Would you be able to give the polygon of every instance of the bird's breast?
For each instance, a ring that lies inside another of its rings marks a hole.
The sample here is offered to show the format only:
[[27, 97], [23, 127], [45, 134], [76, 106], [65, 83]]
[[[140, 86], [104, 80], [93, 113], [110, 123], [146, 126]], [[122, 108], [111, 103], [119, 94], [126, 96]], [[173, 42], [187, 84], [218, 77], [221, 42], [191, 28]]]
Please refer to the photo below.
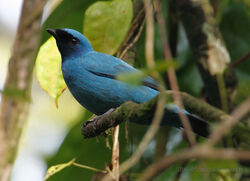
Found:
[[65, 67], [62, 68], [65, 81], [70, 91], [75, 98], [79, 103], [90, 111], [98, 115], [102, 114], [109, 110], [110, 108], [114, 108], [119, 106], [123, 103], [130, 100], [139, 103], [145, 102], [154, 97], [158, 92], [151, 89], [147, 87], [142, 86], [134, 87], [126, 84], [117, 80], [106, 77], [99, 76], [94, 74], [79, 66], [70, 66], [66, 64]]

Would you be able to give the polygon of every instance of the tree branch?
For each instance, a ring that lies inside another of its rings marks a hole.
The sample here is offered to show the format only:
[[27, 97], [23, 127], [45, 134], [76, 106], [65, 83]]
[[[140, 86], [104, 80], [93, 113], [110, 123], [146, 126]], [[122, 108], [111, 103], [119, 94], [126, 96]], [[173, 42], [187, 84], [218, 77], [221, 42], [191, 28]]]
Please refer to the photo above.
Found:
[[5, 83], [2, 99], [0, 117], [0, 157], [1, 155], [0, 164], [0, 181], [8, 181], [14, 161], [23, 127], [27, 118], [28, 113], [32, 79], [32, 75], [35, 58], [39, 43], [41, 17], [41, 13], [46, 1], [44, 0], [24, 0], [22, 8], [21, 16], [11, 58], [10, 57], [7, 77]]
[[[157, 101], [157, 97], [156, 97], [146, 103], [142, 104], [137, 104], [133, 102], [127, 102], [123, 104], [119, 107], [114, 110], [111, 110], [106, 113], [91, 120], [84, 124], [82, 128], [82, 133], [85, 138], [88, 138], [97, 136], [101, 133], [108, 129], [117, 125], [125, 121], [130, 121], [135, 122], [139, 124], [143, 124], [148, 125], [151, 123], [154, 113], [156, 106]], [[198, 99], [191, 96], [186, 93], [179, 92], [179, 93], [175, 92], [175, 94], [179, 94], [182, 98], [185, 109], [189, 112], [198, 116], [207, 121], [212, 122], [218, 122], [228, 120], [230, 116], [218, 109], [210, 105], [203, 101]], [[174, 91], [166, 91], [163, 93], [166, 98], [167, 102], [173, 102], [173, 97]]]
[[[138, 39], [142, 31], [145, 20], [145, 13], [144, 8], [140, 6], [140, 2], [138, 1], [134, 1], [133, 4], [134, 10], [135, 11], [139, 11], [137, 15], [133, 18], [133, 22], [132, 22], [129, 30], [125, 38], [118, 51], [117, 52], [117, 57], [119, 58], [123, 58], [128, 52], [130, 48], [132, 48]], [[117, 125], [113, 130], [113, 138], [112, 157], [111, 163], [112, 167], [112, 173], [114, 176], [114, 181], [118, 181], [120, 176], [119, 171], [119, 152], [120, 154], [119, 147], [119, 125]]]
[[246, 160], [250, 161], [250, 152], [248, 151], [241, 151], [230, 149], [216, 149], [203, 145], [201, 146], [195, 146], [194, 148], [182, 150], [181, 152], [173, 154], [166, 156], [157, 162], [151, 165], [146, 169], [144, 171], [139, 178], [138, 181], [147, 181], [152, 180], [162, 173], [164, 170], [174, 164], [174, 163], [181, 162], [196, 158], [197, 159], [201, 158], [220, 159], [231, 159]]
[[[172, 55], [169, 47], [165, 25], [166, 24], [164, 20], [162, 11], [161, 2], [162, 1], [159, 0], [155, 1], [157, 5], [156, 10], [156, 18], [160, 31], [161, 38], [164, 52], [164, 57], [167, 62], [171, 60], [172, 59]], [[184, 114], [179, 113], [179, 116], [183, 125], [184, 131], [187, 137], [187, 139], [191, 145], [195, 144], [195, 138], [193, 134], [192, 136], [192, 128], [190, 124], [189, 125], [188, 117]], [[174, 69], [175, 68], [170, 67], [167, 71], [170, 87], [173, 91], [178, 92], [179, 92], [179, 89], [177, 81], [176, 73]], [[184, 109], [183, 105], [182, 100], [179, 94], [175, 94], [174, 92], [173, 97], [175, 104], [182, 109]]]
[[237, 79], [233, 71], [229, 66], [230, 60], [229, 54], [225, 46], [223, 39], [215, 22], [213, 9], [210, 5], [209, 0], [200, 0], [196, 1], [188, 0], [178, 0], [180, 1], [171, 0], [170, 2], [178, 11], [180, 19], [183, 25], [186, 32], [193, 55], [196, 60], [200, 73], [204, 83], [205, 90], [209, 103], [219, 108], [223, 107], [225, 111], [232, 109], [232, 98], [233, 100], [232, 93], [236, 90]]
[[114, 177], [113, 181], [119, 181], [119, 157], [120, 153], [119, 146], [119, 126], [116, 126], [113, 131], [113, 139], [112, 156], [112, 162], [111, 160], [112, 166], [112, 170]]
[[[120, 169], [120, 174], [124, 173], [136, 164], [142, 156], [148, 145], [158, 130], [162, 119], [164, 114], [165, 100], [165, 99], [164, 95], [159, 95], [158, 97], [155, 114], [154, 114], [152, 122], [147, 131], [143, 137], [136, 150], [128, 159], [121, 164]], [[146, 17], [146, 40], [145, 49], [147, 68], [151, 68], [155, 65], [154, 58], [154, 53], [153, 49], [154, 45], [154, 30], [153, 9], [153, 5], [151, 4], [151, 0], [144, 0], [145, 13]], [[152, 74], [156, 79], [157, 81], [161, 82], [160, 76], [157, 72], [153, 72]], [[165, 89], [164, 85], [160, 83], [159, 90], [161, 92], [165, 90]], [[106, 175], [108, 176], [102, 180], [106, 181], [110, 180], [110, 176]]]
[[140, 36], [143, 29], [143, 27], [145, 23], [145, 11], [143, 7], [133, 20], [131, 24], [130, 28], [127, 34], [125, 39], [121, 45], [118, 51], [117, 52], [117, 57], [121, 59], [125, 56], [129, 49], [133, 47], [133, 46], [137, 41]]
[[214, 131], [213, 132], [210, 136], [211, 140], [210, 138], [209, 143], [213, 145], [214, 144], [218, 142], [226, 133], [230, 131], [233, 126], [238, 122], [247, 114], [250, 112], [250, 97], [246, 100], [232, 112], [231, 117], [227, 120], [221, 123], [219, 127]]
[[195, 158], [200, 158], [223, 159], [236, 159], [246, 161], [250, 160], [250, 151], [243, 151], [228, 149], [216, 149], [212, 147], [215, 143], [219, 141], [232, 127], [235, 124], [239, 121], [249, 112], [250, 108], [250, 98], [249, 98], [236, 108], [228, 119], [222, 122], [215, 131], [214, 130], [210, 136], [210, 140], [206, 142], [196, 146], [190, 149], [187, 149], [175, 154], [173, 154], [162, 159], [148, 167], [141, 175], [140, 180], [146, 181], [151, 180], [160, 174], [168, 167], [175, 163], [182, 161], [186, 161]]
[[239, 59], [234, 62], [231, 66], [232, 68], [236, 68], [238, 65], [242, 64], [242, 63], [250, 58], [250, 50], [248, 53], [243, 56]]

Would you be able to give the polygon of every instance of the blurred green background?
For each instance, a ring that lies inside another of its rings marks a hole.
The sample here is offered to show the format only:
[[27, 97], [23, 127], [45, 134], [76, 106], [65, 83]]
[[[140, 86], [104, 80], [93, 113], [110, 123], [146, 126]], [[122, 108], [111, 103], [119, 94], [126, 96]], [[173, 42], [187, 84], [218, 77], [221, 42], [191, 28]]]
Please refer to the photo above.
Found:
[[[57, 164], [70, 161], [72, 158], [76, 158], [76, 162], [97, 168], [104, 169], [109, 163], [111, 156], [111, 150], [106, 146], [107, 140], [112, 144], [110, 136], [106, 139], [102, 136], [95, 138], [84, 140], [81, 135], [80, 130], [82, 122], [86, 121], [91, 115], [75, 101], [67, 89], [59, 99], [59, 108], [57, 109], [53, 99], [48, 96], [41, 88], [35, 76], [34, 75], [32, 91], [32, 99], [29, 118], [23, 134], [19, 151], [11, 179], [13, 181], [42, 181], [48, 167]], [[219, 3], [218, 12], [216, 19], [231, 57], [232, 63], [250, 51], [250, 1], [230, 0], [223, 0]], [[45, 28], [61, 28], [63, 27], [72, 28], [82, 32], [84, 28], [83, 25], [84, 14], [87, 8], [95, 2], [95, 0], [74, 0], [76, 1], [65, 0], [59, 4], [58, 0], [50, 0], [45, 8], [43, 18], [41, 45], [49, 38], [49, 34], [45, 32]], [[2, 90], [7, 69], [7, 63], [10, 56], [21, 8], [21, 0], [2, 1], [0, 5], [0, 88]], [[189, 48], [185, 33], [180, 24], [177, 52], [177, 59], [179, 62], [177, 73], [180, 89], [198, 97], [200, 96], [203, 85], [201, 79]], [[209, 178], [216, 180], [220, 179], [220, 172], [232, 179], [237, 180], [242, 173], [231, 171], [236, 168], [241, 168], [244, 173], [250, 171], [240, 166], [234, 161], [205, 161], [206, 169], [204, 172], [198, 170], [203, 167], [197, 161], [192, 161], [186, 167], [181, 177], [181, 180], [201, 180], [207, 173], [211, 174]], [[121, 162], [131, 155], [147, 129], [148, 127], [129, 123], [128, 128], [129, 136], [127, 141], [125, 137], [125, 125], [121, 125], [120, 144], [121, 155], [120, 160]], [[235, 102], [239, 103], [250, 95], [250, 59], [237, 67], [236, 72], [239, 79], [238, 93]], [[49, 180], [90, 180], [94, 172], [73, 166], [71, 166], [51, 177]], [[139, 172], [154, 160], [155, 142], [154, 139], [149, 145], [140, 162], [129, 172], [132, 178], [136, 178]], [[172, 128], [170, 131], [167, 146], [167, 154], [187, 146], [182, 139], [182, 131]], [[144, 45], [145, 43], [145, 31], [144, 29], [135, 47], [137, 58], [145, 65]], [[163, 60], [163, 55], [158, 27], [155, 25], [155, 58], [157, 62]], [[156, 180], [172, 180], [178, 170], [178, 164], [170, 168]], [[166, 1], [163, 5], [164, 13], [166, 17], [167, 6]]]

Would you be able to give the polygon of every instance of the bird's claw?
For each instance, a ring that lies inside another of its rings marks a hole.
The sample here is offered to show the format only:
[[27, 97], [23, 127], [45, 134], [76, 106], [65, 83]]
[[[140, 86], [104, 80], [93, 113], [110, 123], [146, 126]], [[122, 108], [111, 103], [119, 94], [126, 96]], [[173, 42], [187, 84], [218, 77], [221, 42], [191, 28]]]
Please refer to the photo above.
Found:
[[86, 127], [88, 124], [96, 120], [93, 120], [96, 118], [89, 120], [88, 120], [82, 124], [82, 128]]
[[89, 120], [88, 120], [82, 124], [82, 130], [84, 128], [89, 124], [93, 122], [94, 122], [96, 126], [96, 123], [99, 119], [101, 117], [108, 114], [112, 113], [112, 112], [116, 109], [112, 108], [110, 109], [106, 112], [103, 114], [99, 116], [97, 116]]

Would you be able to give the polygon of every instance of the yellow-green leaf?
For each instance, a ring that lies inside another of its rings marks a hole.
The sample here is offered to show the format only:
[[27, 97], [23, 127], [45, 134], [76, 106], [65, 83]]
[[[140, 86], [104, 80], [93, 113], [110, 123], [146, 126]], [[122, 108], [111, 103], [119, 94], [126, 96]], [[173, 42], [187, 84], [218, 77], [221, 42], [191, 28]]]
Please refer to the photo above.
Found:
[[177, 63], [173, 61], [162, 61], [158, 63], [152, 68], [147, 68], [143, 69], [139, 72], [140, 71], [128, 72], [122, 73], [117, 76], [117, 79], [121, 81], [125, 82], [131, 85], [141, 85], [144, 78], [152, 73], [156, 71], [161, 73], [162, 72], [166, 70], [171, 67], [171, 68], [175, 68], [177, 67]]
[[84, 34], [89, 40], [95, 50], [98, 51], [110, 54], [114, 54], [117, 50], [125, 37], [128, 30], [130, 26], [130, 21], [131, 23], [133, 13], [132, 4], [131, 0], [115, 0], [106, 2], [101, 1], [97, 2], [90, 6], [86, 11], [84, 19]]
[[162, 60], [160, 61], [158, 61], [154, 67], [150, 68], [145, 68], [141, 71], [143, 71], [147, 74], [150, 74], [154, 72], [155, 71], [159, 72], [160, 73], [165, 71], [169, 69], [170, 68], [177, 68], [178, 66], [178, 62], [173, 60], [168, 61]]
[[132, 72], [122, 73], [117, 76], [117, 79], [123, 82], [125, 82], [131, 85], [140, 85], [142, 82], [143, 78], [145, 78], [146, 74], [143, 72], [139, 72], [135, 71], [137, 72]]
[[72, 159], [72, 160], [66, 163], [59, 164], [52, 166], [48, 169], [46, 174], [45, 179], [46, 180], [50, 177], [56, 173], [57, 173], [64, 169], [65, 168], [70, 166], [74, 163], [75, 159]]
[[57, 104], [57, 100], [62, 93], [66, 88], [66, 85], [63, 78], [61, 68], [61, 57], [59, 52], [57, 48], [55, 39], [52, 37], [46, 41], [40, 48], [36, 61], [36, 72], [37, 78], [42, 88], [56, 101], [56, 106]]

